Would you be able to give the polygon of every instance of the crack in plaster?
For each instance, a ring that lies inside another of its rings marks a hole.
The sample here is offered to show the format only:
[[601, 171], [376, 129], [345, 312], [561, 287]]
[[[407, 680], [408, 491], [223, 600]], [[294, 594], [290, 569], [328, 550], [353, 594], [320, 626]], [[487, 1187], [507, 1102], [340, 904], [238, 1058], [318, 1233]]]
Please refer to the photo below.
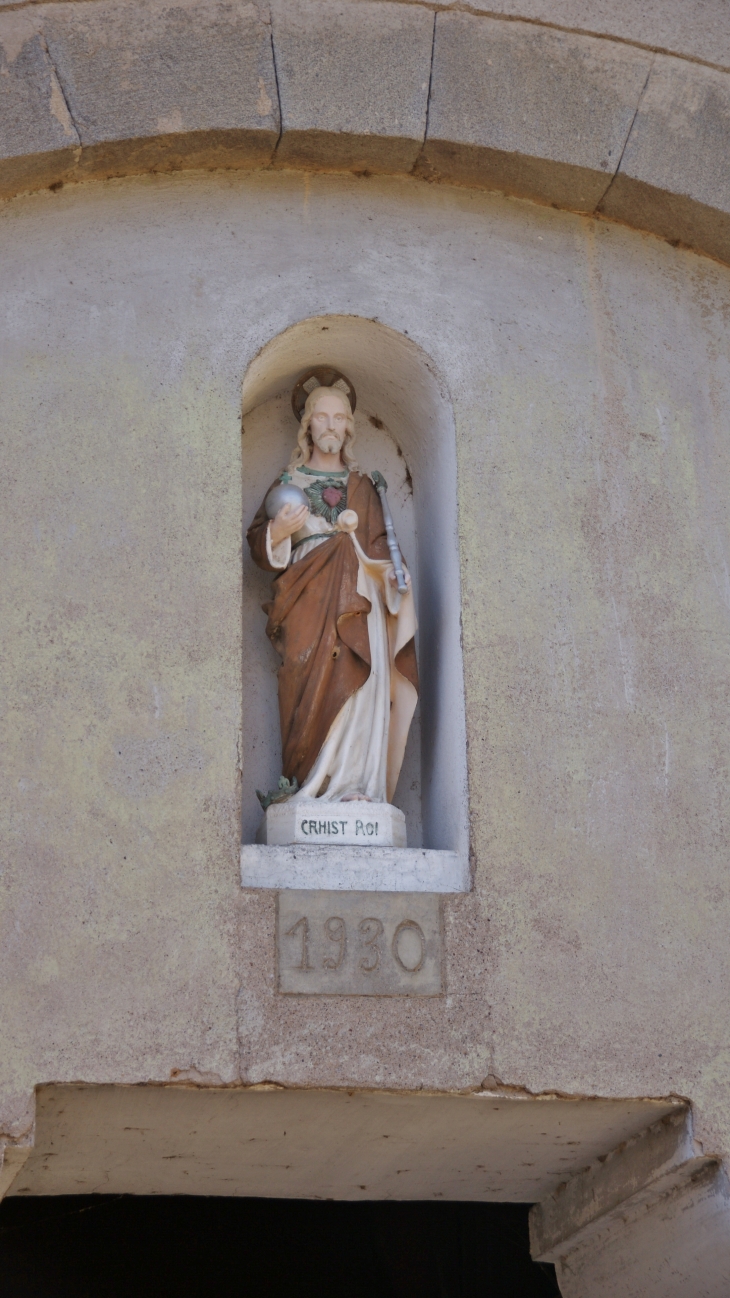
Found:
[[495, 1073], [489, 1073], [479, 1085], [467, 1092], [448, 1092], [452, 1093], [469, 1093], [521, 1097], [526, 1099], [563, 1100], [600, 1103], [609, 1100], [624, 1102], [643, 1102], [652, 1103], [661, 1102], [685, 1107], [691, 1110], [692, 1104], [688, 1097], [673, 1093], [666, 1095], [637, 1095], [613, 1097], [597, 1093], [565, 1091], [557, 1088], [550, 1088], [534, 1091], [523, 1085], [504, 1082]]
[[417, 156], [411, 169], [410, 175], [418, 176], [422, 163], [425, 145], [429, 133], [431, 98], [432, 100], [432, 86], [435, 51], [437, 12], [434, 11], [433, 20], [430, 59], [426, 103], [426, 112], [423, 136]]
[[50, 110], [55, 119], [60, 123], [65, 134], [75, 141], [77, 151], [76, 162], [80, 158], [81, 140], [66, 91], [63, 85], [47, 44], [44, 33], [40, 29], [39, 37], [51, 70], [51, 87]]
[[650, 63], [644, 83], [638, 98], [637, 104], [630, 124], [615, 168], [606, 188], [595, 207], [594, 212], [599, 213], [602, 205], [606, 199], [616, 178], [620, 171], [622, 162], [642, 103], [644, 98], [651, 75], [656, 61], [655, 56]]
[[[266, 21], [269, 27], [269, 34], [272, 56], [272, 62], [278, 109], [279, 125], [279, 132], [268, 163], [268, 167], [272, 167], [278, 151], [283, 135], [283, 111], [277, 60], [277, 55], [274, 31], [274, 15], [269, 8]], [[85, 3], [91, 0], [84, 0]]]

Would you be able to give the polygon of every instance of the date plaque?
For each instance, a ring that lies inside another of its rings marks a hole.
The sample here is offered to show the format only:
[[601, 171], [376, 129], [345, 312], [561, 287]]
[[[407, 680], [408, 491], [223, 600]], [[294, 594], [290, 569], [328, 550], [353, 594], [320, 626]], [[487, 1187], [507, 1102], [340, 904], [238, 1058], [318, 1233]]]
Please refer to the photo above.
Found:
[[442, 941], [440, 897], [436, 894], [298, 890], [288, 890], [277, 893], [277, 982], [279, 992], [286, 994], [410, 996], [433, 996], [442, 994]]

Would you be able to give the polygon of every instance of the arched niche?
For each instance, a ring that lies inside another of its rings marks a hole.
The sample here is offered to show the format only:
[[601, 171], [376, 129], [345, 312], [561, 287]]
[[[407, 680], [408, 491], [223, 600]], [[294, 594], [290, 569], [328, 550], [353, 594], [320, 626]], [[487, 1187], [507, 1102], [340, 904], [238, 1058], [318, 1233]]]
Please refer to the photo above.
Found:
[[[357, 389], [356, 454], [363, 472], [379, 468], [385, 475], [398, 536], [414, 578], [419, 626], [417, 645], [421, 683], [420, 703], [394, 802], [407, 813], [409, 846], [457, 851], [463, 860], [468, 854], [468, 821], [457, 519], [455, 435], [451, 404], [429, 357], [407, 337], [378, 322], [354, 316], [318, 316], [297, 323], [267, 343], [248, 368], [243, 385], [243, 485], [244, 531], [271, 482], [286, 464], [298, 429], [289, 403], [293, 385], [304, 369], [326, 363], [346, 373]], [[243, 842], [252, 842], [260, 819], [255, 788], [273, 788], [281, 771], [276, 686], [278, 657], [265, 636], [262, 605], [269, 597], [271, 578], [255, 567], [244, 545], [244, 667]]]

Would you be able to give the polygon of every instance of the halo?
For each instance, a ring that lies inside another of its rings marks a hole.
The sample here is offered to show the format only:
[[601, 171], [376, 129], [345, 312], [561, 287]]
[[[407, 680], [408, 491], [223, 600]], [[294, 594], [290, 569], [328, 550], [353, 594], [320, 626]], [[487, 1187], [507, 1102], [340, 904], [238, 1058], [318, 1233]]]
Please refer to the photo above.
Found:
[[335, 368], [328, 366], [317, 366], [306, 371], [297, 381], [292, 392], [292, 408], [297, 421], [301, 422], [307, 397], [316, 387], [330, 387], [339, 389], [348, 397], [353, 414], [356, 406], [356, 395], [355, 390], [350, 380]]

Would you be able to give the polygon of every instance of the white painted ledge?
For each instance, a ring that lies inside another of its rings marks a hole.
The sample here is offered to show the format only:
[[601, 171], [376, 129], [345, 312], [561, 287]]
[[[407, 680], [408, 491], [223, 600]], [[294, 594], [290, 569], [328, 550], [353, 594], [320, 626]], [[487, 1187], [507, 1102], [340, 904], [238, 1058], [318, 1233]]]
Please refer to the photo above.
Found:
[[244, 888], [344, 890], [402, 892], [460, 893], [470, 891], [471, 883], [468, 863], [454, 851], [416, 848], [337, 847], [245, 845], [241, 849], [241, 883]]

